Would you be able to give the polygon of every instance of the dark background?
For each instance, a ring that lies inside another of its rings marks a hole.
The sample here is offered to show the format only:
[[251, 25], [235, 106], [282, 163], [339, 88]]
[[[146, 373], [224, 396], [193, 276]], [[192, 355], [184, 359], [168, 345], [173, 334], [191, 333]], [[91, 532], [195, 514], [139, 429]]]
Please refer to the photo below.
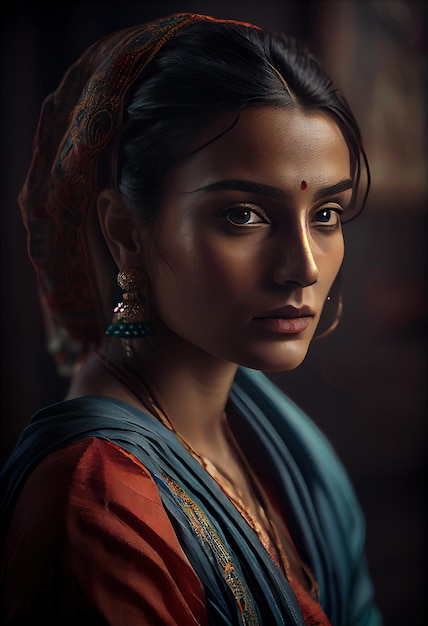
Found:
[[385, 626], [424, 624], [427, 617], [426, 468], [427, 444], [426, 262], [427, 168], [427, 87], [426, 10], [423, 2], [375, 0], [287, 1], [191, 1], [122, 2], [16, 2], [2, 13], [1, 65], [2, 179], [2, 371], [1, 460], [2, 464], [34, 409], [62, 398], [66, 390], [66, 381], [57, 377], [51, 360], [47, 353], [33, 270], [27, 258], [25, 236], [16, 200], [30, 162], [32, 141], [42, 101], [56, 87], [68, 67], [91, 42], [109, 31], [178, 11], [206, 13], [218, 17], [244, 20], [300, 37], [310, 45], [345, 92], [361, 124], [373, 173], [373, 190], [363, 216], [345, 227], [346, 251], [344, 270], [344, 317], [334, 335], [313, 344], [303, 365], [292, 373], [271, 375], [274, 380], [311, 415], [330, 439], [350, 473], [367, 518], [367, 551], [378, 604], [384, 614]]

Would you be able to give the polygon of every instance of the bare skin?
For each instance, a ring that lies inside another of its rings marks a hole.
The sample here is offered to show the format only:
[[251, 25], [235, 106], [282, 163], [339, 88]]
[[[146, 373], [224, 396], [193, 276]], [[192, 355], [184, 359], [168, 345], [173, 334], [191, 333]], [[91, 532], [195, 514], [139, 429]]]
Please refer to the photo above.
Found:
[[[106, 338], [102, 351], [123, 367], [151, 374], [173, 427], [199, 455], [206, 457], [229, 476], [257, 512], [246, 468], [229, 440], [224, 427], [224, 414], [231, 386], [238, 365], [266, 371], [284, 371], [296, 368], [305, 358], [327, 296], [343, 260], [344, 249], [339, 214], [345, 210], [351, 198], [349, 150], [336, 123], [322, 113], [263, 108], [244, 111], [234, 129], [182, 162], [167, 175], [156, 227], [144, 231], [131, 216], [122, 197], [112, 190], [105, 190], [99, 196], [99, 213], [102, 232], [119, 269], [140, 267], [149, 277], [152, 331], [150, 341], [134, 340], [135, 359], [126, 358], [120, 340]], [[90, 394], [110, 395], [142, 408], [138, 397], [123, 385], [94, 357], [89, 358], [74, 380], [68, 397]], [[287, 306], [300, 310], [297, 320], [285, 322], [276, 309]], [[255, 190], [247, 182], [260, 184]]]

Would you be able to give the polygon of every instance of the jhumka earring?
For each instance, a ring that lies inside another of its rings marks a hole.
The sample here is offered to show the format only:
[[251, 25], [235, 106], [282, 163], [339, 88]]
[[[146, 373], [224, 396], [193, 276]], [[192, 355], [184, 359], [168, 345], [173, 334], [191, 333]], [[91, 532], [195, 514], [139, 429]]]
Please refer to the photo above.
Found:
[[126, 269], [118, 273], [117, 282], [120, 288], [124, 291], [121, 302], [115, 307], [112, 322], [106, 330], [106, 335], [127, 339], [139, 338], [147, 336], [150, 331], [150, 327], [148, 323], [148, 306], [142, 294], [146, 285], [146, 282], [141, 271], [137, 269]]

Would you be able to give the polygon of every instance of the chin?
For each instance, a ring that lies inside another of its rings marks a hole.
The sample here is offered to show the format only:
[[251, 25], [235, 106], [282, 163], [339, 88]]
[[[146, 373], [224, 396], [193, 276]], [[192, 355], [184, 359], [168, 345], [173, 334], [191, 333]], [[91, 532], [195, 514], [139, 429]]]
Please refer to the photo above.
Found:
[[254, 354], [245, 361], [239, 362], [242, 366], [269, 373], [291, 371], [299, 367], [303, 362], [307, 356], [310, 343], [308, 342], [299, 341], [294, 343], [288, 342], [279, 346], [272, 347], [263, 354]]

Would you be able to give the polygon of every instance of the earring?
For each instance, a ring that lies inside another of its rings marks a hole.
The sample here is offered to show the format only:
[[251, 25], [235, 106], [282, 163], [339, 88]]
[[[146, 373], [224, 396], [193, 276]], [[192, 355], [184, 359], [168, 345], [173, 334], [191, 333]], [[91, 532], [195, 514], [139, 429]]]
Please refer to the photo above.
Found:
[[321, 317], [317, 327], [314, 339], [322, 339], [329, 335], [335, 330], [339, 323], [342, 315], [343, 306], [342, 285], [342, 271], [340, 270], [334, 281], [324, 305]]
[[126, 339], [139, 338], [146, 336], [150, 331], [150, 327], [148, 323], [148, 306], [141, 293], [145, 291], [146, 282], [141, 271], [137, 269], [126, 269], [118, 273], [117, 282], [120, 288], [124, 291], [121, 302], [115, 307], [112, 322], [106, 331], [106, 335], [118, 337]]
[[[326, 329], [321, 331], [321, 333], [314, 336], [314, 339], [320, 339], [324, 338], [329, 335], [335, 330], [339, 323], [342, 315], [343, 304], [342, 293], [340, 292], [334, 300], [331, 296], [327, 296], [326, 305], [332, 304], [336, 304], [336, 309], [335, 316], [333, 320]], [[333, 301], [336, 300], [336, 302]]]

